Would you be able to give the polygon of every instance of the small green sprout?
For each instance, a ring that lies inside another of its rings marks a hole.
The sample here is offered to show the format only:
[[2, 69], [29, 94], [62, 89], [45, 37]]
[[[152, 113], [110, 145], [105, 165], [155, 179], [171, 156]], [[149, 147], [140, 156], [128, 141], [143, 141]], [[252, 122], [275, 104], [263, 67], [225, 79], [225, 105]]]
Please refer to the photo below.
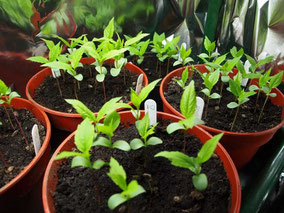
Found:
[[104, 118], [103, 124], [99, 123], [97, 125], [98, 132], [102, 133], [108, 136], [108, 139], [102, 136], [100, 136], [94, 141], [93, 145], [96, 146], [102, 146], [107, 147], [111, 149], [115, 149], [113, 148], [119, 149], [125, 151], [130, 151], [131, 148], [127, 142], [123, 140], [118, 140], [114, 142], [112, 142], [112, 138], [114, 135], [115, 130], [119, 127], [120, 123], [120, 115], [115, 111], [113, 111]]
[[205, 143], [204, 144], [201, 149], [198, 153], [196, 158], [192, 157], [190, 157], [187, 155], [181, 152], [175, 151], [163, 151], [156, 154], [155, 157], [164, 157], [171, 161], [171, 164], [175, 166], [188, 169], [194, 173], [195, 175], [192, 176], [192, 181], [195, 188], [200, 191], [204, 191], [207, 187], [208, 186], [208, 182], [206, 174], [202, 173], [201, 172], [202, 167], [201, 169], [202, 164], [209, 160], [214, 152], [217, 146], [218, 142], [221, 138], [223, 135], [223, 133], [219, 133], [221, 134], [216, 135]]
[[263, 86], [259, 89], [261, 90], [266, 94], [266, 98], [264, 103], [262, 107], [258, 118], [258, 122], [259, 122], [262, 116], [263, 112], [264, 109], [269, 97], [276, 97], [277, 94], [272, 92], [273, 89], [278, 87], [281, 83], [283, 78], [283, 75], [284, 71], [282, 71], [277, 74], [273, 76], [272, 75], [267, 83], [266, 81], [266, 85]]
[[[46, 44], [49, 50], [49, 55], [48, 59], [44, 57], [40, 56], [36, 56], [26, 59], [34, 62], [41, 63], [43, 67], [45, 65], [55, 61], [59, 58], [62, 51], [62, 45], [60, 45], [60, 42], [55, 45], [53, 41], [49, 40], [42, 39]], [[59, 93], [62, 98], [62, 92], [59, 81], [58, 80], [56, 76], [56, 79], [57, 85], [59, 92]], [[54, 68], [53, 66], [49, 68]], [[58, 67], [54, 67], [57, 69]]]
[[131, 93], [131, 101], [135, 107], [136, 109], [136, 110], [132, 107], [131, 106], [131, 111], [133, 115], [136, 119], [137, 120], [139, 120], [140, 116], [140, 106], [143, 101], [148, 97], [149, 93], [153, 90], [156, 85], [161, 79], [158, 79], [152, 82], [142, 89], [140, 93], [138, 94], [131, 88], [130, 87]]
[[174, 78], [173, 80], [176, 81], [179, 86], [184, 90], [186, 86], [186, 83], [188, 79], [188, 67], [186, 67], [183, 72], [182, 75], [181, 79]]
[[[234, 119], [231, 126], [230, 130], [232, 131], [234, 127], [236, 119], [237, 118], [240, 106], [248, 101], [249, 101], [249, 97], [254, 95], [257, 94], [253, 91], [250, 91], [246, 92], [241, 86], [241, 82], [238, 76], [234, 80], [230, 79], [229, 82], [229, 91], [236, 97], [237, 101], [238, 102], [231, 102], [226, 106], [231, 109], [237, 108], [237, 110], [235, 114]], [[242, 76], [240, 75], [242, 74], [238, 73], [239, 76]]]
[[196, 106], [196, 95], [194, 85], [194, 81], [191, 81], [189, 85], [185, 88], [184, 92], [183, 92], [180, 104], [180, 109], [181, 113], [185, 118], [185, 119], [172, 123], [168, 125], [167, 130], [168, 134], [172, 134], [174, 132], [178, 130], [184, 130], [184, 143], [183, 150], [185, 153], [186, 145], [186, 135], [187, 130], [193, 128], [195, 125], [204, 123], [195, 116]]
[[147, 49], [150, 42], [149, 38], [147, 41], [143, 41], [138, 43], [136, 46], [137, 47], [133, 46], [128, 47], [130, 54], [131, 55], [135, 55], [139, 57], [137, 61], [138, 64], [141, 64], [144, 60], [144, 55]]
[[[121, 204], [125, 202], [127, 202], [131, 199], [141, 194], [146, 192], [144, 188], [140, 185], [138, 183], [136, 180], [132, 180], [128, 185], [127, 182], [127, 178], [126, 173], [124, 169], [115, 159], [111, 157], [109, 164], [110, 168], [109, 172], [107, 174], [110, 178], [122, 191], [121, 193], [117, 193], [112, 195], [108, 200], [108, 207], [112, 210], [113, 210]], [[129, 210], [128, 208], [128, 212], [130, 212]]]
[[140, 136], [141, 136], [142, 140], [138, 138], [133, 139], [130, 143], [130, 145], [131, 149], [136, 150], [142, 148], [140, 147], [145, 147], [145, 148], [150, 145], [156, 145], [161, 144], [163, 143], [161, 139], [157, 137], [151, 137], [148, 139], [149, 136], [155, 133], [154, 130], [158, 123], [157, 123], [151, 127], [150, 124], [149, 114], [145, 114], [145, 116], [140, 120], [136, 122], [136, 127]]
[[77, 38], [73, 38], [67, 39], [71, 42], [69, 42], [63, 38], [57, 35], [54, 36], [63, 42], [69, 49], [68, 50], [70, 54], [75, 50], [76, 50], [76, 48], [78, 45], [83, 43], [83, 39], [86, 39], [86, 34], [85, 34], [81, 35], [81, 36]]
[[207, 36], [205, 36], [204, 45], [205, 49], [208, 53], [209, 54], [203, 53], [197, 56], [200, 58], [205, 62], [211, 61], [212, 58], [214, 58], [220, 54], [216, 52], [212, 52], [214, 51], [216, 46], [215, 43], [216, 42], [211, 42]]
[[197, 70], [201, 77], [202, 77], [204, 81], [203, 85], [204, 84], [206, 88], [200, 91], [203, 92], [208, 98], [208, 102], [207, 100], [206, 107], [204, 117], [205, 120], [207, 118], [209, 102], [210, 102], [210, 99], [217, 99], [221, 97], [218, 93], [215, 93], [211, 94], [211, 92], [213, 88], [218, 81], [220, 76], [220, 71], [218, 70], [212, 71], [214, 72], [205, 73], [201, 73], [201, 72]]
[[186, 49], [183, 44], [182, 44], [180, 48], [178, 46], [177, 49], [178, 47], [179, 57], [180, 55], [179, 59], [174, 62], [173, 66], [175, 66], [180, 65], [185, 66], [189, 64], [189, 62], [192, 62], [193, 60], [189, 55], [191, 54], [192, 50], [190, 47], [187, 51]]

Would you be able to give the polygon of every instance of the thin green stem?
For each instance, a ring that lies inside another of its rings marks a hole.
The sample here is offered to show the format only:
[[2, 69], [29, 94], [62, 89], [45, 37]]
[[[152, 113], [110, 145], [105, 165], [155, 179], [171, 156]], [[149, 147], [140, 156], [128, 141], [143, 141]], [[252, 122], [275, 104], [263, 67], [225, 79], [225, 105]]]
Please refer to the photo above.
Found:
[[208, 98], [208, 100], [206, 104], [205, 114], [204, 115], [204, 119], [206, 119], [207, 118], [208, 110], [210, 99], [209, 95]]
[[55, 80], [56, 79], [57, 86], [61, 97], [62, 97], [62, 92], [58, 78], [56, 76]]
[[24, 138], [26, 144], [28, 147], [28, 142], [27, 137], [18, 119], [17, 118], [17, 117], [14, 112], [11, 106], [10, 108], [11, 110], [15, 120], [16, 120], [16, 124], [17, 123]]
[[218, 100], [218, 104], [219, 106], [222, 98], [222, 93], [224, 85], [223, 81], [221, 81], [220, 95], [219, 102]]
[[13, 130], [15, 130], [15, 126], [13, 124], [11, 120], [11, 118], [8, 111], [7, 110], [6, 106], [3, 105], [5, 112], [8, 118], [10, 124]]
[[237, 108], [236, 114], [235, 114], [233, 122], [231, 127], [230, 130], [231, 132], [233, 130], [235, 123], [239, 110], [239, 105]]
[[167, 75], [169, 71], [169, 69], [170, 57], [169, 59], [168, 57], [167, 62]]
[[264, 103], [261, 109], [258, 119], [258, 124], [262, 116], [263, 112], [263, 111], [268, 100], [269, 95], [267, 95]]
[[260, 90], [258, 90], [258, 91], [255, 104], [254, 113], [255, 113], [257, 109], [257, 105], [260, 93]]

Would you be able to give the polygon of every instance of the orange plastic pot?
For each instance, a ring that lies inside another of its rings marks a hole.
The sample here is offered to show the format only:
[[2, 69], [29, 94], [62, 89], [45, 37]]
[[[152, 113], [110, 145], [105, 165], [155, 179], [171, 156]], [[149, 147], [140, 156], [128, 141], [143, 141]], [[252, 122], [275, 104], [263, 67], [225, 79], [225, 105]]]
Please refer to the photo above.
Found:
[[[81, 115], [80, 115], [76, 113], [70, 113], [62, 112], [50, 109], [43, 106], [37, 103], [33, 98], [35, 90], [36, 89], [40, 86], [47, 76], [52, 76], [52, 73], [50, 68], [45, 68], [32, 77], [29, 81], [26, 88], [26, 95], [29, 100], [35, 105], [42, 110], [46, 112], [49, 117], [52, 124], [52, 125], [58, 129], [67, 131], [71, 132], [76, 130], [78, 124], [81, 123], [82, 119]], [[143, 74], [144, 79], [143, 77], [144, 86], [148, 85], [148, 80], [146, 75], [141, 69], [134, 65], [128, 62], [125, 66], [126, 69], [134, 73], [139, 74], [137, 75]], [[92, 58], [82, 58], [81, 61], [82, 64], [90, 64], [92, 63], [96, 60]], [[112, 64], [115, 61], [111, 59], [105, 62]], [[132, 104], [130, 101], [128, 104]]]
[[[55, 209], [53, 196], [55, 192], [57, 181], [57, 171], [60, 165], [63, 160], [53, 161], [54, 157], [63, 151], [70, 151], [75, 147], [74, 143], [74, 139], [75, 131], [69, 136], [67, 137], [57, 149], [54, 153], [48, 165], [45, 173], [43, 182], [42, 195], [44, 210], [45, 213], [55, 213]], [[239, 177], [236, 169], [234, 164], [229, 155], [220, 143], [218, 145], [215, 152], [220, 158], [223, 163], [228, 178], [230, 182], [231, 192], [231, 198], [232, 198], [230, 210], [231, 213], [238, 213], [240, 209], [241, 201], [241, 190]], [[195, 127], [187, 132], [194, 135], [197, 137], [204, 143], [213, 136], [211, 135], [199, 127]], [[126, 124], [135, 122], [135, 119], [130, 111], [119, 112], [121, 118], [121, 122]], [[181, 119], [176, 116], [162, 112], [158, 112], [158, 119], [163, 120], [170, 120], [176, 122]], [[141, 114], [144, 115], [144, 111], [141, 111]]]
[[[281, 117], [283, 121], [276, 126], [270, 129], [264, 131], [256, 132], [248, 133], [250, 132], [241, 133], [221, 130], [211, 127], [204, 125], [199, 125], [204, 129], [213, 135], [223, 132], [224, 134], [220, 142], [221, 142], [230, 155], [238, 169], [243, 168], [252, 158], [260, 147], [269, 141], [280, 127], [284, 125], [284, 109], [283, 107]], [[180, 68], [173, 71], [166, 76], [162, 81], [160, 88], [160, 95], [163, 102], [163, 106], [164, 112], [170, 113], [178, 116], [183, 117], [180, 112], [175, 109], [169, 104], [164, 95], [164, 92], [167, 88], [168, 83], [175, 77], [181, 77], [184, 68]], [[284, 107], [284, 96], [279, 89], [273, 89], [273, 92], [278, 95], [274, 98], [270, 98], [273, 104], [278, 105]], [[204, 65], [193, 65], [202, 72], [208, 72]]]
[[28, 165], [13, 179], [7, 184], [0, 189], [0, 202], [1, 210], [4, 210], [6, 206], [12, 204], [11, 201], [12, 200], [23, 196], [32, 190], [34, 186], [37, 182], [42, 176], [49, 161], [50, 153], [50, 143], [49, 143], [51, 135], [51, 126], [48, 118], [46, 114], [41, 110], [35, 107], [30, 101], [20, 98], [14, 98], [11, 104], [14, 109], [25, 109], [31, 112], [37, 119], [45, 127], [46, 131], [46, 135], [41, 147], [38, 153]]

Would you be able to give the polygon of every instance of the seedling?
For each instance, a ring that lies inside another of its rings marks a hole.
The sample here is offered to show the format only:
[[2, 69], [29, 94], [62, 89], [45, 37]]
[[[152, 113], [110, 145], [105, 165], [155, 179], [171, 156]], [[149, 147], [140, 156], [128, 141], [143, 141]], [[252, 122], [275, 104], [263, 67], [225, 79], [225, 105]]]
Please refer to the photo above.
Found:
[[193, 128], [195, 125], [204, 123], [195, 116], [196, 104], [196, 95], [194, 85], [194, 81], [191, 81], [189, 85], [185, 88], [184, 92], [183, 92], [180, 104], [180, 109], [181, 113], [185, 118], [185, 119], [169, 124], [167, 128], [167, 132], [170, 134], [178, 130], [183, 130], [184, 132], [184, 141], [183, 150], [185, 153], [186, 147], [186, 135], [187, 130]]
[[[85, 51], [81, 48], [74, 50], [71, 52], [73, 53], [67, 54], [68, 60], [67, 58], [67, 61], [65, 57], [60, 57], [59, 56], [58, 61], [53, 61], [42, 65], [42, 66], [65, 70], [69, 74], [74, 78], [74, 94], [76, 99], [78, 99], [77, 90], [77, 88], [80, 89], [80, 85], [79, 82], [83, 80], [83, 76], [82, 74], [78, 74], [76, 70], [78, 67], [82, 67], [82, 65], [80, 62], [81, 59], [84, 52]], [[70, 61], [71, 63], [68, 62]]]
[[147, 41], [143, 41], [138, 43], [138, 44], [134, 46], [132, 45], [129, 47], [128, 47], [130, 54], [130, 55], [134, 55], [138, 56], [138, 58], [137, 63], [140, 64], [144, 61], [144, 55], [147, 49], [150, 42], [149, 38]]
[[[241, 86], [241, 82], [237, 76], [235, 79], [235, 80], [230, 79], [229, 82], [229, 91], [237, 98], [237, 102], [231, 102], [226, 106], [231, 109], [237, 108], [232, 125], [231, 126], [230, 131], [232, 131], [234, 127], [236, 119], [238, 115], [240, 106], [248, 101], [249, 101], [249, 97], [254, 95], [257, 94], [253, 91], [251, 91], [245, 92], [245, 91]], [[241, 76], [240, 73], [239, 76]]]
[[[29, 60], [35, 62], [43, 64], [41, 66], [49, 66], [45, 64], [48, 64], [55, 61], [59, 58], [62, 51], [62, 45], [60, 45], [60, 42], [55, 45], [53, 41], [49, 40], [42, 39], [46, 44], [49, 50], [49, 55], [48, 59], [44, 57], [40, 56], [36, 56], [28, 58], [27, 60]], [[62, 92], [59, 81], [57, 78], [58, 77], [55, 77], [57, 84], [58, 89], [61, 97], [62, 97]], [[50, 67], [50, 68], [54, 68], [54, 67]], [[59, 68], [57, 67], [55, 67], [55, 68]]]
[[182, 46], [181, 44], [181, 47], [179, 47], [177, 46], [180, 58], [176, 61], [174, 62], [173, 66], [175, 66], [180, 65], [185, 66], [189, 64], [189, 62], [192, 62], [193, 60], [189, 55], [191, 54], [192, 50], [190, 47], [187, 51], [186, 49], [183, 44]]
[[86, 38], [86, 34], [85, 34], [81, 35], [81, 36], [77, 38], [73, 38], [67, 39], [71, 42], [69, 42], [63, 38], [57, 35], [54, 36], [59, 39], [69, 48], [68, 50], [70, 54], [74, 51], [79, 44], [82, 44], [84, 38], [85, 40]]
[[283, 77], [283, 73], [284, 71], [282, 71], [277, 74], [273, 76], [272, 75], [267, 83], [266, 81], [266, 85], [262, 86], [260, 89], [266, 94], [266, 98], [264, 103], [261, 109], [258, 119], [258, 124], [262, 116], [263, 112], [263, 111], [268, 100], [269, 96], [272, 97], [276, 97], [277, 94], [276, 93], [272, 93], [272, 89], [276, 88], [277, 87], [281, 84]]
[[140, 106], [143, 101], [148, 97], [149, 93], [153, 90], [156, 85], [161, 79], [158, 79], [152, 82], [142, 89], [140, 93], [138, 94], [131, 88], [130, 87], [131, 93], [131, 101], [135, 107], [136, 109], [136, 110], [132, 107], [131, 106], [131, 111], [133, 115], [136, 119], [137, 120], [139, 120], [140, 116]]
[[6, 84], [0, 79], [0, 104], [2, 104], [10, 124], [13, 130], [15, 130], [15, 127], [12, 122], [8, 111], [5, 105], [6, 104], [11, 111], [16, 122], [20, 129], [22, 135], [23, 135], [26, 145], [28, 145], [28, 141], [25, 133], [16, 115], [15, 114], [13, 109], [11, 105], [12, 100], [16, 97], [20, 97], [20, 96], [17, 92], [13, 91], [12, 92], [10, 87], [9, 89]]
[[203, 163], [207, 162], [211, 157], [215, 150], [219, 141], [223, 135], [223, 133], [221, 133], [217, 135], [205, 142], [200, 151], [198, 152], [197, 157], [190, 157], [187, 155], [181, 152], [175, 151], [163, 151], [156, 154], [155, 157], [164, 157], [171, 161], [171, 164], [175, 166], [188, 169], [194, 173], [192, 177], [193, 186], [199, 191], [203, 191], [207, 188], [208, 184], [208, 180], [206, 174], [202, 173], [201, 172], [202, 167], [201, 167]]
[[[133, 198], [141, 194], [146, 192], [144, 188], [140, 185], [138, 183], [136, 180], [132, 180], [128, 185], [127, 182], [127, 178], [126, 173], [124, 169], [115, 159], [111, 157], [109, 164], [110, 168], [109, 172], [107, 174], [110, 178], [122, 191], [121, 193], [117, 193], [112, 195], [108, 200], [108, 207], [112, 210], [113, 210], [121, 204], [125, 202], [128, 202]], [[130, 212], [129, 206], [128, 204], [128, 212]]]
[[202, 89], [201, 92], [203, 92], [208, 98], [206, 105], [205, 113], [204, 115], [204, 119], [206, 119], [207, 118], [209, 102], [210, 102], [210, 99], [217, 99], [221, 97], [218, 93], [215, 93], [211, 94], [211, 92], [213, 88], [218, 81], [219, 80], [220, 72], [219, 70], [216, 70], [212, 72], [206, 73], [201, 73], [201, 72], [197, 70], [200, 75], [203, 79], [204, 80], [203, 84], [204, 84], [206, 88]]
[[136, 138], [131, 141], [130, 144], [131, 149], [136, 150], [142, 148], [140, 147], [145, 147], [145, 148], [151, 145], [152, 146], [157, 145], [163, 143], [161, 139], [157, 137], [151, 137], [148, 139], [149, 136], [155, 133], [154, 130], [158, 123], [152, 126], [150, 126], [150, 121], [148, 113], [146, 113], [144, 117], [140, 120], [136, 122], [136, 127], [140, 136], [141, 136], [141, 140], [140, 138]]
[[174, 78], [173, 80], [177, 82], [177, 83], [182, 89], [183, 90], [185, 89], [187, 80], [188, 78], [188, 67], [186, 67], [183, 72], [182, 75], [181, 79]]
[[216, 52], [212, 52], [214, 51], [216, 46], [215, 43], [216, 42], [211, 42], [207, 36], [205, 36], [204, 45], [205, 49], [208, 53], [209, 54], [203, 53], [197, 56], [200, 58], [205, 62], [211, 61], [211, 59], [219, 55], [220, 54]]

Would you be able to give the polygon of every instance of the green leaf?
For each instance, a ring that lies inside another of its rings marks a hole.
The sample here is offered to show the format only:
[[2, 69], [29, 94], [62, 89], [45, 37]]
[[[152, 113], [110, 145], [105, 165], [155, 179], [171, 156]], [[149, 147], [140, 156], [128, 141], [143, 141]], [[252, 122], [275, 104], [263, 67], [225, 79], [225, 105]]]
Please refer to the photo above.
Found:
[[138, 42], [143, 38], [149, 35], [150, 34], [144, 33], [140, 34], [137, 35], [137, 36], [130, 39], [125, 42], [125, 47], [126, 47]]
[[220, 94], [214, 93], [210, 95], [210, 98], [213, 99], [218, 99], [222, 96], [218, 95]]
[[229, 82], [229, 86], [230, 90], [233, 94], [234, 96], [239, 97], [241, 93], [242, 90], [241, 85], [234, 81], [230, 79]]
[[227, 56], [227, 54], [226, 54], [219, 56], [214, 62], [214, 63], [219, 65], [223, 62], [224, 62]]
[[72, 105], [73, 108], [75, 108], [76, 112], [80, 114], [81, 115], [83, 119], [89, 118], [89, 120], [96, 122], [96, 117], [92, 111], [88, 109], [89, 108], [80, 101], [75, 99], [65, 99], [66, 102]]
[[127, 198], [121, 194], [119, 193], [112, 195], [108, 200], [108, 207], [112, 210], [113, 210], [117, 207], [123, 203], [127, 201]]
[[123, 49], [116, 50], [112, 50], [106, 53], [103, 57], [104, 61], [108, 59], [113, 58], [125, 52], [126, 50], [127, 52], [127, 48], [121, 48]]
[[259, 87], [255, 85], [251, 85], [250, 87], [249, 85], [249, 91], [254, 91], [259, 89]]
[[171, 164], [175, 166], [185, 168], [190, 170], [195, 173], [196, 172], [195, 167], [195, 162], [194, 158], [188, 156], [181, 152], [175, 151], [163, 151], [158, 153], [153, 157], [164, 157], [171, 161]]
[[148, 141], [147, 139], [147, 145], [156, 145], [164, 143], [163, 142], [160, 138], [156, 137], [151, 137], [151, 139], [150, 137]]
[[64, 151], [60, 153], [54, 158], [54, 160], [58, 160], [70, 157], [81, 156], [82, 156], [82, 153], [68, 151]]
[[109, 148], [111, 147], [111, 143], [110, 142], [107, 138], [101, 136], [99, 137], [93, 142], [93, 146], [100, 146], [109, 147]]
[[36, 57], [31, 57], [26, 59], [28, 60], [39, 63], [44, 63], [42, 64], [47, 63], [49, 62], [47, 58], [40, 56], [34, 56]]
[[219, 140], [222, 138], [223, 134], [224, 133], [219, 133], [221, 134], [216, 135], [207, 141], [203, 145], [200, 151], [199, 151], [196, 159], [197, 163], [199, 163], [200, 164], [205, 162], [208, 161], [214, 152], [217, 146]]
[[275, 56], [269, 56], [263, 59], [258, 61], [257, 65], [256, 63], [256, 68], [260, 66], [264, 65], [272, 61], [273, 61], [274, 57]]
[[109, 172], [107, 174], [116, 185], [120, 187], [120, 189], [125, 190], [127, 189], [126, 176], [126, 174], [124, 169], [112, 156], [109, 164], [110, 168]]
[[154, 89], [157, 84], [161, 79], [158, 79], [152, 82], [142, 89], [139, 95], [140, 100], [141, 102], [145, 100], [148, 96], [150, 92]]
[[119, 149], [125, 151], [130, 151], [131, 149], [130, 145], [125, 141], [123, 140], [117, 140], [117, 141], [113, 143], [113, 148]]
[[83, 75], [81, 74], [77, 74], [79, 75], [72, 76], [78, 81], [82, 81], [83, 79]]
[[177, 122], [176, 122], [169, 124], [167, 127], [167, 133], [170, 134], [171, 134], [176, 131], [181, 129], [185, 129], [183, 125]]
[[210, 96], [210, 92], [209, 89], [205, 88], [206, 89], [202, 89], [201, 92], [202, 92], [207, 96], [209, 97]]
[[100, 159], [99, 159], [94, 162], [92, 167], [97, 170], [101, 169], [104, 165], [107, 165], [107, 163]]
[[112, 99], [108, 101], [102, 106], [97, 115], [97, 120], [99, 121], [106, 115], [117, 109], [122, 107], [126, 108], [128, 107], [129, 109], [129, 105], [127, 105], [123, 103], [116, 103], [122, 98], [120, 97], [115, 97], [117, 98], [112, 98]]
[[73, 158], [71, 164], [71, 168], [78, 167], [83, 167], [92, 168], [92, 166], [90, 162], [89, 158], [86, 158], [81, 156], [77, 156]]
[[121, 194], [127, 197], [132, 198], [133, 198], [142, 193], [146, 192], [144, 188], [138, 184], [139, 183], [135, 180], [133, 180], [128, 184], [127, 189], [128, 190], [123, 191]]
[[231, 103], [227, 104], [227, 107], [231, 109], [235, 108], [239, 106], [236, 102], [229, 102]]
[[269, 96], [272, 97], [276, 97], [278, 95], [275, 93], [270, 93]]
[[196, 122], [196, 117], [197, 116], [194, 115], [190, 116], [190, 117], [183, 120], [179, 120], [181, 121], [177, 122], [183, 125], [184, 125], [185, 129], [186, 130], [194, 128], [192, 127], [196, 124], [195, 120]]
[[208, 54], [204, 53], [202, 53], [197, 56], [200, 58], [208, 58], [209, 57]]
[[180, 104], [180, 108], [182, 115], [188, 118], [194, 114], [195, 113], [196, 105], [196, 96], [195, 92], [194, 81], [191, 81], [190, 83], [185, 89], [182, 95]]
[[78, 125], [77, 130], [75, 136], [75, 144], [78, 150], [79, 150], [84, 153], [90, 152], [89, 151], [92, 146], [94, 137], [94, 127], [93, 125], [88, 118], [80, 122], [82, 123]]
[[137, 138], [136, 138], [132, 140], [131, 139], [130, 146], [132, 150], [135, 150], [140, 149], [140, 148], [145, 146], [141, 139]]
[[146, 113], [144, 117], [142, 119], [138, 121], [136, 126], [140, 136], [142, 137], [146, 136], [147, 132], [148, 128], [149, 130], [150, 125], [150, 121], [148, 113]]
[[113, 77], [114, 77], [118, 76], [121, 70], [122, 69], [119, 69], [111, 68], [110, 72]]
[[278, 87], [281, 83], [283, 78], [283, 71], [282, 71], [277, 74], [271, 77], [271, 79], [269, 83], [269, 87], [270, 89]]
[[204, 191], [207, 188], [208, 184], [207, 176], [203, 173], [200, 173], [202, 174], [192, 176], [192, 178], [193, 184], [196, 189], [200, 191]]
[[114, 31], [114, 18], [112, 18], [109, 22], [107, 26], [104, 30], [104, 37], [107, 38], [111, 39], [113, 37]]
[[99, 82], [103, 82], [105, 78], [105, 75], [103, 74], [97, 74], [96, 76], [96, 80]]
[[70, 70], [71, 72], [72, 68], [71, 65], [61, 62], [57, 61], [53, 61], [53, 62], [46, 63], [40, 66], [46, 67], [55, 68], [66, 70]]
[[140, 106], [142, 102], [140, 99], [138, 94], [131, 88], [130, 87], [131, 94], [130, 95], [131, 97], [131, 101], [135, 107], [139, 110]]
[[7, 95], [7, 92], [9, 89], [5, 83], [0, 79], [0, 95]]
[[173, 65], [173, 66], [177, 66], [183, 63], [180, 61], [175, 61]]
[[207, 36], [205, 36], [204, 46], [205, 48], [208, 52], [209, 53], [211, 53], [215, 48], [215, 42], [211, 42]]
[[188, 72], [188, 67], [186, 67], [182, 74], [182, 79], [181, 77], [183, 84], [184, 82], [184, 86], [188, 78], [189, 73]]
[[16, 92], [14, 91], [9, 94], [9, 98], [7, 104], [10, 105], [12, 100], [14, 99], [12, 98], [19, 97], [21, 96]]
[[120, 123], [120, 116], [117, 111], [113, 111], [107, 115], [104, 120], [104, 125], [109, 126], [111, 127], [113, 132], [117, 129]]
[[211, 87], [212, 89], [214, 85], [218, 82], [220, 75], [220, 71], [218, 70], [215, 71], [210, 73], [209, 78], [210, 83], [211, 81]]

